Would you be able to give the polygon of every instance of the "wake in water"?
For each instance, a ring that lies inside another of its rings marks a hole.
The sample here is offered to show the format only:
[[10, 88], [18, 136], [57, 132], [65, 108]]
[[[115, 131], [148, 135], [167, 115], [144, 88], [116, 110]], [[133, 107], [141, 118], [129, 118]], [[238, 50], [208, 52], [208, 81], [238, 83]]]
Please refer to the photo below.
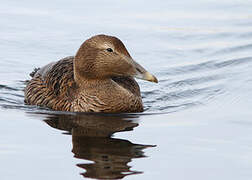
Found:
[[148, 86], [144, 86], [143, 91], [142, 89], [143, 100], [148, 111], [151, 112], [168, 112], [179, 111], [185, 109], [194, 107], [200, 105], [205, 105], [211, 101], [215, 100], [219, 100], [220, 96], [231, 91], [233, 86], [239, 86], [247, 82], [251, 76], [248, 73], [252, 74], [248, 71], [240, 71], [245, 67], [252, 66], [252, 57], [246, 57], [242, 58], [232, 59], [221, 61], [213, 60], [197, 64], [192, 64], [169, 68], [165, 71], [160, 72], [159, 75], [160, 82], [158, 86], [149, 88]]
[[[140, 81], [142, 95], [145, 108], [145, 112], [139, 114], [169, 113], [202, 105], [206, 105], [210, 101], [217, 100], [219, 96], [223, 95], [230, 90], [232, 84], [241, 84], [249, 80], [250, 77], [246, 71], [242, 73], [239, 71], [245, 66], [252, 66], [252, 57], [245, 57], [243, 58], [232, 59], [221, 61], [209, 61], [197, 64], [193, 64], [169, 68], [165, 71], [159, 72], [158, 75], [160, 82], [157, 86], [147, 86], [144, 82]], [[23, 90], [25, 86], [25, 81], [18, 81], [12, 85], [8, 85], [0, 84], [0, 107], [10, 109], [20, 109], [40, 111], [45, 108], [24, 105], [24, 99]]]
[[17, 81], [16, 84], [12, 85], [8, 85], [0, 84], [0, 107], [4, 108], [13, 109], [20, 109], [25, 107], [24, 102], [24, 97], [23, 90], [25, 86], [24, 82], [22, 81]]

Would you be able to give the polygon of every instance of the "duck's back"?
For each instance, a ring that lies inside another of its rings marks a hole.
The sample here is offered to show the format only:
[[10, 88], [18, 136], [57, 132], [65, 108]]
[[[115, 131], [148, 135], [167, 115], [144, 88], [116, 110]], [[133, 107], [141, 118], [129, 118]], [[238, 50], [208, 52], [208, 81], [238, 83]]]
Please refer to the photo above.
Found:
[[33, 77], [28, 83], [25, 90], [25, 101], [27, 104], [34, 105], [44, 106], [55, 110], [72, 111], [72, 102], [77, 92], [77, 86], [74, 80], [73, 67], [73, 61], [74, 57], [72, 55], [71, 57], [67, 57], [57, 62], [49, 64], [41, 68], [34, 73], [30, 73]]
[[[74, 58], [73, 56], [67, 57], [57, 62], [51, 63], [39, 69], [35, 70], [35, 72], [31, 73], [32, 79], [28, 83], [25, 90], [25, 101], [27, 104], [34, 105], [42, 106], [50, 108], [54, 110], [65, 111], [75, 111], [75, 107], [76, 103], [73, 103], [76, 98], [80, 98], [80, 91], [77, 84], [75, 83], [74, 79], [73, 62]], [[113, 77], [112, 79], [119, 85], [133, 94], [136, 100], [129, 99], [129, 105], [130, 106], [135, 106], [137, 107], [132, 107], [132, 111], [142, 111], [142, 104], [139, 85], [137, 83], [132, 77]], [[92, 109], [89, 110], [89, 104], [86, 104], [85, 108], [81, 111], [87, 112], [88, 111], [96, 111]], [[109, 113], [109, 107], [106, 107], [106, 108]], [[97, 109], [97, 113], [102, 110]], [[92, 103], [91, 99], [88, 103]], [[134, 102], [134, 105], [130, 104], [130, 103]], [[110, 105], [113, 106], [113, 104]]]

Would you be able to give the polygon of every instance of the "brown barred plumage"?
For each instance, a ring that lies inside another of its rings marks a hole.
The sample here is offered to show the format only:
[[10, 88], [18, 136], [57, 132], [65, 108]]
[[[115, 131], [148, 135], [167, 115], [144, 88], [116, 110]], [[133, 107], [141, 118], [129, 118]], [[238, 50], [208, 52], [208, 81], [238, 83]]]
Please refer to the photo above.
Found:
[[[140, 89], [137, 83], [132, 76], [139, 75], [140, 73], [141, 78], [151, 81], [157, 81], [155, 77], [151, 75], [137, 63], [133, 61], [125, 47], [120, 40], [111, 36], [99, 35], [91, 38], [84, 42], [75, 56], [68, 57], [53, 63], [51, 63], [40, 69], [35, 69], [35, 72], [31, 73], [32, 78], [28, 83], [25, 89], [25, 102], [28, 104], [42, 106], [61, 111], [88, 112], [139, 112], [143, 111], [142, 98], [141, 100]], [[105, 51], [108, 46], [114, 49], [113, 53]]]

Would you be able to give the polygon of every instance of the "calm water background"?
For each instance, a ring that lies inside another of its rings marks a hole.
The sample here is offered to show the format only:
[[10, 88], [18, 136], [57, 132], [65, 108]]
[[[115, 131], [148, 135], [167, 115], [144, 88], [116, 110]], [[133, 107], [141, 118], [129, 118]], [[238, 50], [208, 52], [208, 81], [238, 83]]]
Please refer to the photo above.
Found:
[[[83, 179], [83, 177], [102, 178], [148, 179], [250, 179], [252, 175], [252, 12], [252, 1], [221, 0], [158, 1], [122, 1], [114, 0], [100, 1], [96, 0], [92, 1], [75, 0], [71, 1], [33, 1], [29, 0], [19, 1], [0, 1], [0, 50], [0, 180], [19, 179]], [[124, 43], [134, 59], [159, 78], [160, 84], [139, 81], [145, 106], [145, 113], [136, 115], [102, 116], [80, 114], [64, 114], [24, 105], [23, 89], [31, 71], [48, 63], [70, 55], [74, 55], [82, 42], [91, 36], [100, 33], [118, 36]], [[113, 138], [108, 137], [114, 133]]]

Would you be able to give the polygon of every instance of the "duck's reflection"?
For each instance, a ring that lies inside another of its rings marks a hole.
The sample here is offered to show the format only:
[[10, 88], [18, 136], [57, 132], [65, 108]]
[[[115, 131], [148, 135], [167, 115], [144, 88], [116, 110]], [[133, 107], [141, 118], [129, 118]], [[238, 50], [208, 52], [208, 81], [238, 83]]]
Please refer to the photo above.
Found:
[[52, 127], [63, 130], [67, 133], [72, 135], [72, 139], [73, 147], [72, 151], [75, 158], [90, 160], [94, 163], [89, 163], [77, 164], [77, 166], [86, 170], [82, 175], [85, 177], [103, 179], [120, 179], [128, 175], [138, 174], [143, 172], [130, 170], [131, 167], [127, 164], [134, 158], [139, 158], [144, 157], [143, 149], [149, 147], [153, 147], [153, 145], [148, 145], [134, 144], [127, 140], [111, 138], [112, 134], [116, 132], [128, 131], [133, 130], [134, 127], [138, 126], [137, 120], [137, 116], [106, 116], [90, 114], [81, 114], [68, 115], [64, 114], [50, 115], [46, 117], [45, 122]]

